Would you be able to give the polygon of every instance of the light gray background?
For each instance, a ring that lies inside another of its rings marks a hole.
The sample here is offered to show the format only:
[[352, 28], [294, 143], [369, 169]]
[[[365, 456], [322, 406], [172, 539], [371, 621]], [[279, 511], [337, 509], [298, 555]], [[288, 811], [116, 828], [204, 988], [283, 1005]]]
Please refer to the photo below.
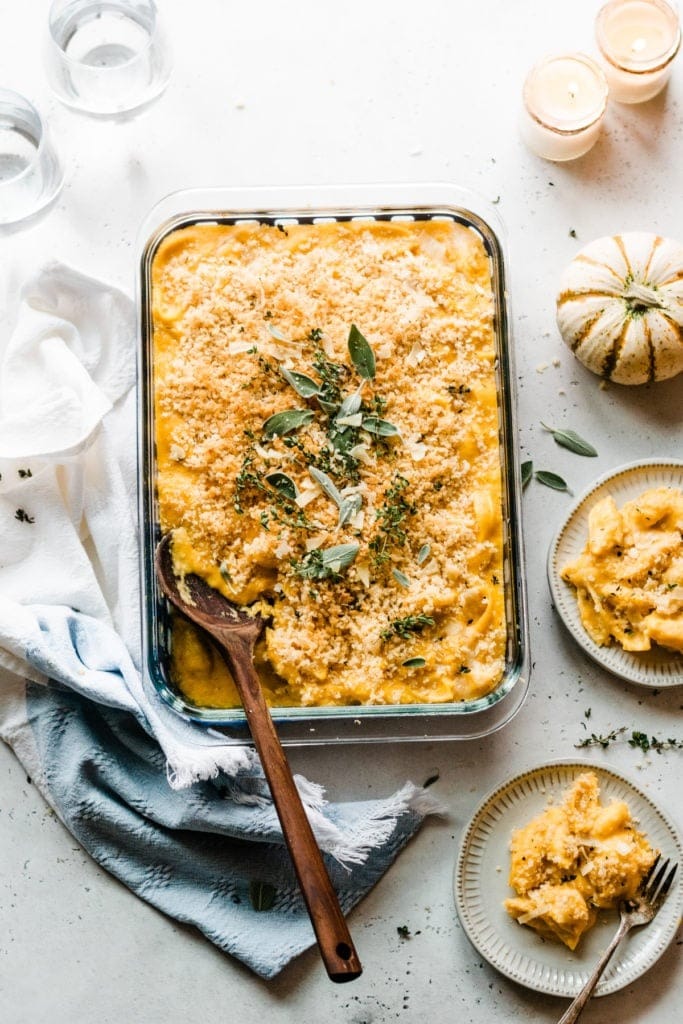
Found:
[[[517, 136], [516, 121], [522, 78], [544, 52], [593, 48], [594, 1], [423, 0], [415, 4], [386, 0], [243, 2], [163, 0], [160, 5], [174, 43], [176, 66], [168, 91], [146, 114], [126, 124], [100, 123], [72, 113], [51, 99], [43, 72], [39, 45], [49, 4], [42, 0], [0, 1], [0, 84], [28, 94], [48, 118], [67, 168], [68, 182], [56, 207], [30, 229], [0, 239], [0, 298], [11, 305], [18, 283], [45, 258], [59, 258], [132, 291], [135, 230], [155, 201], [174, 190], [190, 186], [446, 180], [474, 189], [497, 203], [508, 232], [522, 453], [537, 465], [563, 474], [577, 494], [599, 474], [628, 460], [680, 454], [683, 380], [637, 389], [603, 388], [564, 348], [554, 326], [554, 299], [560, 272], [579, 246], [603, 234], [640, 228], [683, 238], [682, 147], [683, 57], [665, 94], [642, 107], [612, 107], [597, 147], [578, 163], [552, 166], [527, 153]], [[505, 777], [539, 761], [575, 756], [589, 706], [590, 728], [602, 733], [623, 725], [663, 736], [681, 736], [681, 689], [657, 693], [624, 684], [593, 667], [568, 639], [550, 607], [545, 575], [546, 547], [573, 499], [533, 483], [524, 497], [533, 674], [528, 700], [516, 720], [483, 742], [299, 751], [292, 755], [294, 768], [327, 785], [331, 799], [387, 795], [408, 777], [419, 783], [439, 771], [436, 792], [448, 806], [448, 818], [427, 824], [349, 921], [366, 969], [361, 980], [345, 987], [330, 985], [313, 950], [267, 985], [198, 936], [150, 909], [93, 864], [46, 807], [7, 748], [0, 747], [0, 1017], [9, 1024], [152, 1024], [245, 1019], [362, 1024], [385, 1022], [554, 1022], [567, 1004], [520, 988], [498, 975], [469, 945], [454, 914], [450, 883], [459, 833], [483, 795]], [[678, 939], [655, 967], [624, 992], [592, 1002], [585, 1015], [586, 1023], [660, 1024], [679, 1019], [682, 992]], [[680, 820], [681, 751], [646, 757], [622, 743], [587, 755], [623, 770]], [[558, 448], [539, 426], [541, 418], [578, 430], [599, 448], [599, 459], [582, 459]], [[406, 925], [413, 937], [403, 941], [396, 928]]]

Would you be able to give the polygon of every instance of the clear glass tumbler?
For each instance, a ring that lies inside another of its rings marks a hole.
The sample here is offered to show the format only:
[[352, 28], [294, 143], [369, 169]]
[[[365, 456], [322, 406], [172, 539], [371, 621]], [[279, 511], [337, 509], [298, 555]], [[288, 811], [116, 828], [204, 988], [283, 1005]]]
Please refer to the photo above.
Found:
[[167, 84], [171, 68], [170, 51], [154, 0], [54, 0], [50, 8], [46, 49], [46, 69], [51, 86], [61, 101], [70, 107], [94, 116], [117, 117], [141, 109], [159, 96]]
[[29, 101], [15, 92], [0, 89], [0, 225], [5, 226], [19, 223], [41, 210], [57, 196], [63, 181], [63, 173], [58, 159], [52, 146], [46, 126], [37, 111]]

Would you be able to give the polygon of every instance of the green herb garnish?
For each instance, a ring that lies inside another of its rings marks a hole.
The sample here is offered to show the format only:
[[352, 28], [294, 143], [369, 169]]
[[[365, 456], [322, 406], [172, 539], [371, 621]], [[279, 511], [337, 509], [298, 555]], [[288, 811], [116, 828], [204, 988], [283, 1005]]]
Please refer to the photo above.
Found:
[[410, 639], [415, 635], [420, 633], [427, 627], [435, 624], [435, 620], [430, 616], [421, 613], [416, 615], [410, 615], [400, 619], [393, 620], [380, 634], [382, 640], [386, 641], [394, 637], [398, 637], [405, 640]]
[[540, 483], [552, 489], [560, 491], [569, 491], [568, 485], [563, 478], [551, 471], [539, 470], [534, 473], [535, 478]]
[[521, 481], [523, 490], [527, 486], [533, 475], [533, 462], [530, 460], [521, 463]]
[[358, 554], [359, 546], [356, 542], [337, 546], [327, 549], [318, 548], [306, 553], [300, 561], [292, 561], [291, 565], [295, 574], [305, 579], [321, 581], [328, 580], [336, 581], [340, 579], [342, 571], [352, 564]]
[[356, 325], [352, 324], [349, 332], [348, 341], [348, 349], [351, 360], [355, 368], [361, 377], [366, 380], [374, 380], [376, 369], [375, 357], [371, 347]]
[[266, 436], [283, 436], [291, 432], [299, 429], [308, 423], [314, 418], [314, 413], [310, 410], [295, 409], [291, 410], [286, 410], [275, 414], [268, 418], [263, 425], [263, 431]]
[[14, 518], [20, 522], [24, 522], [29, 524], [33, 524], [35, 522], [35, 518], [31, 516], [22, 508], [18, 508], [15, 512]]
[[541, 422], [541, 426], [547, 431], [551, 433], [557, 444], [571, 451], [576, 454], [589, 457], [595, 457], [599, 454], [593, 446], [574, 431], [567, 429], [556, 429]]
[[251, 881], [249, 888], [249, 898], [254, 911], [263, 912], [272, 908], [278, 891], [269, 883], [261, 881]]
[[319, 384], [310, 377], [303, 373], [297, 371], [293, 371], [280, 367], [280, 372], [284, 378], [297, 393], [304, 398], [309, 398], [319, 394], [321, 389]]
[[411, 585], [409, 578], [403, 573], [399, 570], [394, 568], [392, 571], [392, 574], [398, 583], [404, 588], [409, 589]]
[[402, 662], [402, 666], [411, 668], [424, 667], [426, 664], [426, 660], [422, 657], [413, 657], [415, 658], [410, 658]]

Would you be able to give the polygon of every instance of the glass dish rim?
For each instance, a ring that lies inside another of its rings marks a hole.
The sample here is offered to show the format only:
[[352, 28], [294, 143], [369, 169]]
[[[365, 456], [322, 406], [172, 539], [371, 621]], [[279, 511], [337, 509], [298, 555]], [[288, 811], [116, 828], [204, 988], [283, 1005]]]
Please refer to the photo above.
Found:
[[[150, 334], [148, 293], [150, 265], [160, 241], [179, 227], [198, 222], [250, 220], [312, 220], [317, 217], [386, 219], [446, 216], [460, 221], [481, 235], [489, 255], [497, 319], [496, 335], [501, 465], [504, 485], [504, 519], [506, 551], [506, 601], [512, 609], [505, 673], [497, 689], [479, 699], [454, 703], [273, 708], [271, 713], [278, 726], [336, 725], [346, 729], [349, 724], [421, 723], [429, 734], [427, 723], [470, 720], [488, 709], [498, 709], [513, 691], [519, 696], [516, 705], [489, 728], [462, 736], [447, 730], [443, 736], [423, 735], [430, 739], [457, 739], [489, 734], [509, 720], [523, 703], [528, 687], [528, 632], [519, 479], [515, 407], [513, 361], [509, 333], [509, 314], [502, 225], [495, 209], [470, 191], [437, 183], [432, 185], [322, 186], [262, 187], [247, 189], [182, 190], [164, 198], [151, 212], [140, 230], [138, 253], [139, 406], [138, 413], [139, 470], [138, 477], [141, 528], [144, 534], [141, 546], [142, 577], [144, 585], [142, 608], [143, 666], [158, 694], [183, 718], [216, 729], [235, 729], [244, 734], [245, 720], [243, 709], [198, 708], [183, 699], [158, 672], [158, 652], [149, 637], [155, 626], [149, 615], [156, 586], [150, 556], [158, 539], [158, 527], [149, 512], [154, 508], [153, 474], [146, 471], [151, 461], [145, 427], [149, 433], [149, 361], [146, 357]], [[372, 737], [380, 739], [420, 739], [417, 735]], [[312, 736], [301, 737], [297, 742], [329, 742]], [[355, 735], [347, 738], [362, 741], [368, 737]], [[489, 217], [478, 212], [484, 204]]]

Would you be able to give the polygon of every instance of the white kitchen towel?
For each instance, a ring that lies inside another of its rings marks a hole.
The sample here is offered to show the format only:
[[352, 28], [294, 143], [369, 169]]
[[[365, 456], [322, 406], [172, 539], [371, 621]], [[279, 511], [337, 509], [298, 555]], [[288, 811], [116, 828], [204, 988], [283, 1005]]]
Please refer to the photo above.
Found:
[[[140, 672], [139, 564], [136, 488], [135, 323], [133, 303], [119, 291], [56, 263], [43, 269], [22, 291], [16, 327], [5, 344], [0, 338], [0, 736], [11, 745], [42, 792], [71, 831], [99, 862], [156, 907], [201, 929], [216, 944], [268, 978], [314, 941], [257, 759], [250, 747], [228, 745], [222, 737], [175, 715]], [[410, 783], [384, 800], [328, 805], [319, 786], [299, 777], [298, 783], [320, 846], [327, 854], [344, 910], [354, 905], [375, 883], [423, 819], [438, 807], [430, 795]], [[254, 886], [269, 894], [269, 915], [256, 910], [250, 896]]]

